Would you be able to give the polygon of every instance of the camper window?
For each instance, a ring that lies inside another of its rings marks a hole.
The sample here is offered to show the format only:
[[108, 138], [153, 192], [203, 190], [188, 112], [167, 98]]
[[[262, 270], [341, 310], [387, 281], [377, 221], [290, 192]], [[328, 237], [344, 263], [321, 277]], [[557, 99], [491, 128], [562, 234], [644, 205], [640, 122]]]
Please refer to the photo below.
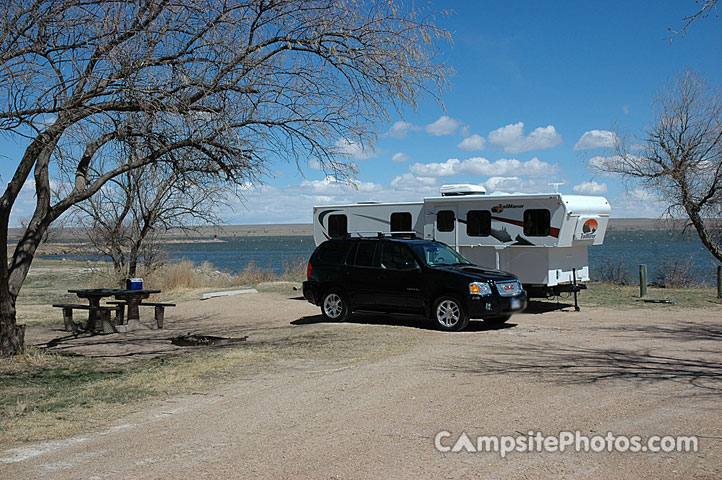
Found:
[[451, 210], [442, 210], [437, 212], [437, 227], [436, 227], [439, 232], [450, 232], [454, 230], [455, 216], [454, 212]]
[[548, 236], [550, 233], [550, 212], [546, 209], [532, 209], [524, 211], [524, 236]]
[[390, 232], [408, 232], [412, 230], [412, 217], [411, 213], [407, 212], [393, 212], [390, 217]]
[[473, 210], [467, 211], [467, 219], [466, 232], [468, 236], [489, 236], [491, 232], [491, 214], [489, 211]]
[[329, 215], [328, 220], [328, 232], [330, 237], [340, 237], [348, 235], [347, 224], [347, 219], [346, 215], [342, 214], [337, 214], [335, 215]]

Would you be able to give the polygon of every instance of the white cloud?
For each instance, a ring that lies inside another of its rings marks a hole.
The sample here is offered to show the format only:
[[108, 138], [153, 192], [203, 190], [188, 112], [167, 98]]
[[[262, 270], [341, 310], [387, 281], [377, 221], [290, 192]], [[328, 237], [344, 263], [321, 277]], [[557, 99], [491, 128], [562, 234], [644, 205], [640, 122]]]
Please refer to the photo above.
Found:
[[587, 182], [583, 182], [573, 187], [573, 192], [581, 194], [596, 195], [603, 194], [607, 192], [607, 187], [606, 183], [599, 184], [595, 181], [591, 181]]
[[313, 158], [309, 160], [308, 163], [309, 168], [316, 170], [321, 170], [321, 164], [319, 160]]
[[455, 175], [459, 173], [459, 167], [461, 163], [458, 159], [448, 159], [446, 162], [422, 164], [423, 163], [416, 163], [410, 166], [409, 170], [416, 175], [430, 177], [447, 177]]
[[550, 125], [546, 127], [538, 127], [527, 136], [523, 136], [524, 125], [523, 121], [501, 127], [489, 133], [488, 138], [489, 142], [496, 146], [501, 148], [508, 153], [519, 153], [527, 151], [545, 149], [553, 147], [560, 144], [562, 140], [560, 135], [556, 132], [554, 125]]
[[467, 125], [463, 127], [462, 128], [460, 132], [463, 137], [468, 137], [471, 135], [471, 131], [469, 126]]
[[592, 130], [584, 133], [575, 145], [573, 150], [584, 150], [603, 147], [613, 147], [617, 139], [615, 132], [604, 130]]
[[532, 193], [549, 192], [550, 188], [545, 180], [535, 179], [526, 179], [516, 176], [495, 176], [490, 178], [483, 184], [489, 195], [498, 195], [518, 193]]
[[494, 192], [498, 193], [499, 190], [506, 191], [518, 190], [521, 183], [521, 179], [515, 176], [509, 177], [505, 177], [497, 176], [489, 178], [484, 184], [485, 189], [486, 188], [488, 192]]
[[385, 136], [401, 139], [405, 138], [409, 131], [415, 131], [420, 130], [420, 127], [414, 125], [408, 122], [404, 121], [396, 121], [384, 135]]
[[625, 158], [618, 155], [613, 156], [597, 156], [590, 158], [587, 162], [587, 166], [592, 169], [600, 172], [603, 176], [612, 177], [617, 176], [617, 174], [608, 170], [624, 168], [627, 163], [641, 161], [641, 158], [637, 156], [631, 155], [625, 160]]
[[431, 191], [438, 193], [438, 186], [435, 178], [427, 177], [421, 177], [415, 176], [410, 173], [406, 173], [396, 177], [390, 182], [390, 188], [397, 190], [420, 193], [427, 192], [427, 193], [416, 198], [419, 200], [425, 196], [432, 195]]
[[436, 136], [453, 135], [458, 127], [460, 126], [460, 122], [450, 117], [444, 115], [440, 117], [434, 122], [430, 124], [426, 125], [425, 129], [427, 133]]
[[469, 136], [457, 145], [461, 150], [468, 151], [483, 150], [485, 145], [485, 138], [477, 134], [474, 134]]
[[437, 180], [433, 178], [419, 177], [406, 173], [393, 179], [390, 184], [382, 185], [370, 182], [356, 182], [358, 189], [349, 184], [337, 181], [331, 177], [320, 179], [312, 179], [284, 187], [262, 186], [243, 192], [243, 203], [237, 205], [235, 210], [230, 209], [222, 212], [222, 218], [230, 224], [291, 223], [311, 223], [313, 207], [323, 205], [336, 205], [353, 204], [363, 201], [378, 201], [389, 202], [420, 201], [425, 197], [439, 195]]
[[551, 175], [558, 170], [558, 166], [541, 161], [535, 157], [528, 161], [524, 162], [514, 159], [502, 159], [492, 162], [482, 157], [473, 157], [463, 161], [456, 159], [449, 159], [445, 162], [424, 164], [416, 163], [410, 166], [410, 171], [417, 175], [431, 177], [448, 177], [460, 174], [479, 176], [516, 176], [543, 177]]
[[638, 188], [625, 192], [610, 202], [612, 216], [626, 218], [660, 218], [664, 212], [666, 207], [661, 200], [649, 191]]
[[339, 181], [332, 176], [328, 176], [320, 180], [303, 180], [300, 185], [287, 188], [288, 191], [295, 191], [299, 193], [316, 195], [321, 194], [327, 195], [330, 194], [347, 194], [357, 192], [361, 192], [368, 193], [380, 190], [381, 186], [372, 182], [363, 182], [356, 180], [351, 180], [348, 182]]
[[336, 141], [336, 148], [339, 153], [350, 157], [356, 160], [368, 159], [374, 157], [374, 153], [373, 150], [367, 150], [368, 145], [365, 146], [360, 143], [343, 138]]
[[628, 106], [626, 105], [625, 104], [622, 108], [624, 115], [628, 115], [630, 112], [630, 110]]
[[392, 156], [391, 161], [397, 163], [401, 163], [406, 162], [410, 160], [410, 157], [406, 154], [402, 152], [397, 152]]

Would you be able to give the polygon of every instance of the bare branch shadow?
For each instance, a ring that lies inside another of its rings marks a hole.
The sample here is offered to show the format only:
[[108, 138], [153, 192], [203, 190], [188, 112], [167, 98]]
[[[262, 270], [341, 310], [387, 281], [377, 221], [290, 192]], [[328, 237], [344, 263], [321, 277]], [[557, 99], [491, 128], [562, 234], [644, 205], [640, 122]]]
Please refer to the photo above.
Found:
[[677, 341], [722, 341], [722, 322], [718, 324], [701, 323], [688, 321], [680, 321], [674, 325], [647, 325], [641, 324], [617, 325], [610, 327], [597, 327], [593, 330], [604, 331], [612, 331], [620, 333], [626, 336], [635, 336], [641, 334], [651, 338], [666, 339], [671, 339]]
[[698, 353], [713, 354], [717, 359], [701, 358], [685, 358], [668, 354], [656, 354], [647, 350], [637, 351], [609, 348], [590, 348], [552, 344], [539, 344], [537, 345], [525, 345], [523, 354], [502, 351], [494, 353], [493, 358], [481, 358], [477, 356], [458, 358], [440, 364], [437, 368], [442, 371], [451, 372], [464, 372], [477, 375], [525, 375], [562, 384], [594, 384], [609, 381], [619, 380], [638, 383], [652, 383], [670, 381], [686, 383], [709, 394], [722, 395], [722, 365], [719, 360], [718, 349]]

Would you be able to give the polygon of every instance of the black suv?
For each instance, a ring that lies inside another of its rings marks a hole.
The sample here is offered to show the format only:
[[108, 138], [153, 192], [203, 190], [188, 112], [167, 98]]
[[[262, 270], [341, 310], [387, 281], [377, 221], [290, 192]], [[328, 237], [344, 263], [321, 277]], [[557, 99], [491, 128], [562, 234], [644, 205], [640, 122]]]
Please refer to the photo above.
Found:
[[377, 238], [341, 238], [328, 240], [317, 247], [310, 258], [307, 269], [307, 280], [303, 284], [304, 297], [311, 303], [320, 306], [323, 316], [332, 321], [342, 321], [348, 318], [352, 311], [380, 313], [421, 315], [432, 319], [442, 330], [455, 331], [464, 329], [471, 318], [480, 318], [491, 323], [503, 323], [515, 312], [521, 312], [526, 306], [527, 296], [518, 279], [510, 273], [475, 266], [454, 250], [443, 243], [427, 240], [381, 237]]

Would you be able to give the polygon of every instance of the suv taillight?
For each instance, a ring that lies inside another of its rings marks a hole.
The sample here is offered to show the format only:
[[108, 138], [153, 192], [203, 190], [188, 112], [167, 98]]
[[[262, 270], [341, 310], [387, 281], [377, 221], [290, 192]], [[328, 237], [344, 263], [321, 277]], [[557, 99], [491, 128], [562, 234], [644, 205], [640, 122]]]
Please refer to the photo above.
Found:
[[309, 279], [311, 278], [312, 270], [312, 264], [309, 262], [307, 265], [307, 279]]

